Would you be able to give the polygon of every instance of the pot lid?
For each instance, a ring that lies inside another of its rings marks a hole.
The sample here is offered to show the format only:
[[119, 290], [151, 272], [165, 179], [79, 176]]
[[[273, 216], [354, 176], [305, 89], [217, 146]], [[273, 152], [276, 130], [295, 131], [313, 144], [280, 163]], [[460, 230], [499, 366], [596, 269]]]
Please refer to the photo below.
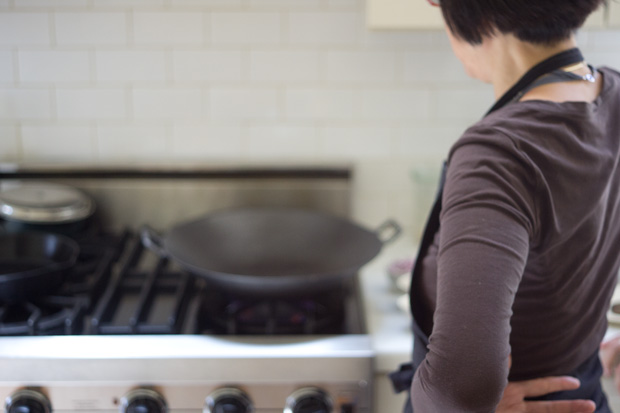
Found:
[[64, 185], [42, 182], [23, 182], [19, 186], [0, 192], [0, 216], [9, 220], [30, 223], [68, 223], [83, 219], [91, 215], [94, 210], [94, 203], [89, 197], [77, 189]]

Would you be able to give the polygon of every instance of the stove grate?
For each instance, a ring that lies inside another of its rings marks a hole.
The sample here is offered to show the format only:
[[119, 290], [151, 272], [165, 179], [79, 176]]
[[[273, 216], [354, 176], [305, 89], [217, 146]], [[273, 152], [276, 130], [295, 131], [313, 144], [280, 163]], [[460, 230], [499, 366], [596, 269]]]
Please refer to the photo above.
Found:
[[191, 294], [192, 278], [185, 272], [168, 270], [168, 259], [159, 258], [144, 248], [138, 237], [133, 236], [128, 251], [117, 263], [112, 281], [105, 292], [95, 311], [90, 324], [90, 334], [177, 334], [182, 331], [184, 317]]
[[80, 251], [76, 265], [67, 273], [65, 282], [53, 295], [41, 297], [26, 302], [5, 304], [0, 306], [0, 336], [51, 335], [71, 335], [82, 334], [85, 329], [86, 315], [92, 308], [103, 292], [110, 278], [113, 265], [123, 248], [129, 233], [125, 232], [120, 236], [103, 236], [99, 235], [85, 240], [78, 240]]

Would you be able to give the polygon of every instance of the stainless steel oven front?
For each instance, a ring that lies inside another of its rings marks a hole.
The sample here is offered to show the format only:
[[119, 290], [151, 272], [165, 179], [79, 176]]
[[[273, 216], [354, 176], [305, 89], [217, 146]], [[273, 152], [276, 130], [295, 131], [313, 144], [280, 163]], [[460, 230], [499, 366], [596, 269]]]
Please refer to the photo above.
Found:
[[142, 246], [135, 226], [146, 224], [164, 230], [172, 224], [212, 209], [249, 205], [302, 206], [346, 216], [349, 212], [350, 172], [347, 168], [271, 168], [230, 169], [219, 167], [214, 169], [161, 171], [83, 170], [79, 171], [24, 169], [0, 173], [0, 188], [20, 180], [47, 180], [80, 188], [95, 200], [97, 207], [93, 227], [86, 226], [85, 237], [80, 236], [80, 255], [63, 286], [53, 294], [26, 302], [0, 305], [0, 401], [0, 411], [11, 413], [89, 412], [156, 413], [250, 413], [371, 413], [373, 358], [371, 338], [366, 332], [356, 279], [338, 291], [325, 292], [309, 300], [292, 297], [276, 302], [221, 300], [221, 294]]
[[220, 338], [196, 335], [131, 336], [79, 336], [5, 337], [0, 339], [0, 396], [5, 400], [4, 411], [13, 413], [92, 412], [158, 413], [167, 412], [242, 413], [246, 412], [275, 413], [313, 412], [322, 413], [370, 413], [372, 404], [371, 372], [373, 355], [366, 335], [333, 336], [329, 337], [264, 339], [256, 338]]

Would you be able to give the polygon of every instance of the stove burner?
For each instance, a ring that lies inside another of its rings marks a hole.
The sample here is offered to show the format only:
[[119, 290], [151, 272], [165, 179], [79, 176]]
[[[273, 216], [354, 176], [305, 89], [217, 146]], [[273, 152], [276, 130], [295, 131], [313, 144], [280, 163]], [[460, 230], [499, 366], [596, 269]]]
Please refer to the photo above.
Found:
[[77, 263], [66, 276], [65, 283], [52, 295], [28, 302], [0, 305], [0, 335], [146, 334], [280, 335], [344, 334], [361, 332], [364, 328], [358, 301], [359, 292], [354, 278], [331, 290], [300, 297], [257, 298], [231, 295], [213, 287], [209, 283], [182, 270], [174, 264], [143, 247], [139, 235], [128, 230], [120, 234], [101, 233], [76, 240], [81, 248]]
[[214, 293], [207, 289], [202, 298], [197, 320], [197, 330], [202, 333], [238, 335], [331, 334], [335, 334], [343, 330], [344, 314], [343, 296], [344, 292], [340, 290], [308, 297], [292, 299], [270, 298], [259, 300], [255, 300]]
[[0, 335], [41, 335], [64, 334], [80, 334], [84, 331], [86, 322], [85, 317], [86, 313], [92, 310], [96, 302], [102, 295], [111, 276], [112, 267], [122, 250], [129, 234], [125, 232], [119, 236], [111, 236], [99, 235], [79, 240], [80, 250], [76, 265], [67, 273], [65, 283], [51, 296], [41, 297], [28, 302], [0, 305]]

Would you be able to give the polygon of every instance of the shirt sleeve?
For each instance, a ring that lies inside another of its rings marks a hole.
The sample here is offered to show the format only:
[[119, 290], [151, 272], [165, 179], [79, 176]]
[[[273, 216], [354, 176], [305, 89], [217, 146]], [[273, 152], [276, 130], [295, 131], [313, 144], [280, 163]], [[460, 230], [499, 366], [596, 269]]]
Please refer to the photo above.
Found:
[[511, 309], [524, 269], [534, 228], [534, 195], [535, 182], [525, 160], [519, 158], [518, 152], [509, 140], [499, 145], [482, 144], [475, 139], [465, 140], [451, 152], [444, 191], [440, 225], [437, 278], [437, 302], [427, 356], [416, 372], [412, 386], [412, 401], [415, 413], [436, 412], [494, 412], [507, 384]]

